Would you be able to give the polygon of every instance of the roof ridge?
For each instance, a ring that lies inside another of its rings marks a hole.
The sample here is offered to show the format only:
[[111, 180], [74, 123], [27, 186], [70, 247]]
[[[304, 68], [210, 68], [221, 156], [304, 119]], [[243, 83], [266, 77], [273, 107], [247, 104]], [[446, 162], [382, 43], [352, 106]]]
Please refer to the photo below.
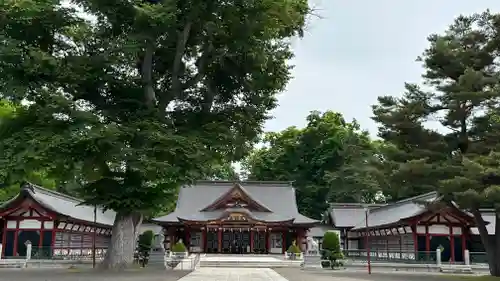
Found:
[[370, 207], [382, 207], [387, 205], [387, 203], [329, 203], [330, 207], [361, 207], [363, 208], [367, 206]]
[[[24, 185], [25, 184], [27, 184], [36, 189], [49, 194], [67, 199], [79, 202], [81, 203], [85, 201], [84, 200], [79, 198], [68, 195], [63, 193], [48, 189], [39, 185], [31, 183], [32, 182], [25, 181]], [[23, 184], [22, 189], [24, 186]]]
[[378, 208], [373, 209], [372, 212], [374, 212], [388, 208], [401, 205], [402, 204], [416, 201], [417, 200], [428, 197], [432, 195], [436, 195], [437, 197], [438, 193], [435, 191], [431, 191], [433, 192], [430, 192], [415, 196], [407, 198], [391, 203], [389, 203], [385, 205]]
[[216, 186], [218, 185], [225, 184], [224, 187], [228, 185], [232, 185], [236, 184], [245, 185], [259, 186], [272, 187], [284, 186], [293, 187], [293, 181], [261, 181], [247, 180], [239, 181], [217, 180], [200, 180], [195, 182], [195, 184], [190, 186], [196, 186], [202, 184], [212, 185]]

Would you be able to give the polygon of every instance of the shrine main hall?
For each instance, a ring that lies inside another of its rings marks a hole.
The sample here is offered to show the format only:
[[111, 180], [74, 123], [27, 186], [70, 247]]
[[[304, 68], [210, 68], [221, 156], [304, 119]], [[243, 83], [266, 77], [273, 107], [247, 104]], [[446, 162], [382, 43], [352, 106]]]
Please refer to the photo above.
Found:
[[193, 185], [182, 187], [179, 192], [176, 208], [173, 212], [165, 216], [154, 218], [154, 222], [163, 226], [165, 235], [165, 245], [167, 249], [177, 242], [182, 240], [190, 252], [223, 253], [284, 253], [295, 240], [300, 249], [305, 250], [305, 240], [308, 230], [320, 222], [300, 214], [297, 207], [295, 191], [290, 182], [268, 182], [246, 181], [236, 183], [225, 181], [200, 181]]

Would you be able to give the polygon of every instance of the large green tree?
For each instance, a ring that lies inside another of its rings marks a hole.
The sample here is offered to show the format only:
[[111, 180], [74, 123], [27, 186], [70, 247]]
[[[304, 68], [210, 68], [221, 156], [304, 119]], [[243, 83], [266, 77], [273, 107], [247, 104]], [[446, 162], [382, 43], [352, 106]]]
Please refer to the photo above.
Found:
[[373, 202], [378, 189], [378, 181], [374, 178], [377, 174], [372, 172], [372, 166], [367, 164], [376, 158], [376, 147], [366, 132], [360, 130], [359, 125], [354, 121], [350, 123], [345, 121], [341, 114], [330, 111], [324, 113], [312, 112], [307, 118], [308, 124], [302, 129], [291, 127], [279, 132], [267, 133], [264, 138], [264, 148], [256, 149], [246, 160], [243, 166], [248, 174], [248, 178], [254, 180], [291, 181], [296, 188], [299, 212], [319, 220], [328, 206], [328, 202]]
[[[497, 202], [500, 197], [500, 159], [497, 151], [500, 145], [499, 132], [500, 72], [498, 66], [500, 47], [500, 15], [488, 12], [458, 17], [444, 34], [434, 34], [428, 37], [430, 45], [419, 59], [424, 65], [425, 88], [410, 84], [406, 84], [406, 92], [401, 98], [389, 97], [379, 97], [379, 104], [374, 107], [375, 119], [380, 125], [380, 137], [392, 145], [390, 151], [384, 155], [388, 167], [385, 178], [390, 188], [387, 192], [395, 196], [409, 196], [426, 191], [439, 190], [445, 197], [458, 203], [461, 207], [470, 211], [475, 217], [483, 243], [487, 251], [491, 275], [500, 276], [500, 206]], [[494, 208], [496, 212], [496, 227], [494, 235], [488, 235], [484, 221], [479, 211], [482, 207]], [[443, 125], [441, 130], [431, 129], [430, 123]]]
[[[11, 180], [12, 173], [6, 169], [0, 169], [0, 173], [2, 181], [0, 184], [0, 202], [4, 202], [16, 196], [19, 192], [20, 185], [22, 181], [28, 181], [42, 186], [69, 194], [75, 195], [78, 190], [78, 185], [75, 180], [71, 181], [65, 181], [54, 176], [48, 173], [48, 171], [44, 169], [38, 170], [25, 169], [17, 172], [18, 180]], [[9, 124], [16, 121], [16, 118], [19, 118], [18, 110], [21, 106], [15, 106], [14, 103], [4, 100], [0, 100], [0, 135], [4, 136], [10, 134], [7, 132], [2, 132], [3, 129], [8, 130], [10, 126], [1, 126], [4, 124]]]
[[180, 184], [204, 177], [210, 164], [238, 160], [252, 147], [270, 110], [276, 106], [276, 94], [283, 90], [289, 78], [291, 51], [289, 38], [301, 34], [309, 9], [307, 0], [208, 1], [194, 0], [133, 1], [75, 0], [70, 7], [57, 0], [9, 0], [0, 2], [0, 96], [18, 104], [22, 100], [26, 105], [19, 112], [20, 117], [6, 125], [0, 146], [1, 156], [0, 166], [14, 178], [27, 168], [44, 169], [63, 178], [70, 177], [77, 169], [81, 175], [86, 203], [100, 205], [117, 211], [112, 233], [112, 240], [102, 267], [119, 269], [132, 263], [137, 231], [143, 215], [155, 206], [166, 206], [165, 201]]

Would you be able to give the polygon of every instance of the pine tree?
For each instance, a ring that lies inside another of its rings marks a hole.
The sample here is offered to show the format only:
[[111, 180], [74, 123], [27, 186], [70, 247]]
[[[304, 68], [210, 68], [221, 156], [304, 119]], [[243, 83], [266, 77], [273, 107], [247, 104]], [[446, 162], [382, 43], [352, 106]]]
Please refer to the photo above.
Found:
[[[500, 15], [488, 12], [458, 17], [444, 34], [434, 34], [428, 37], [430, 45], [418, 60], [423, 63], [425, 85], [421, 87], [411, 84], [406, 84], [406, 93], [400, 98], [387, 96], [379, 98], [379, 104], [374, 107], [375, 120], [380, 124], [379, 134], [391, 147], [391, 151], [383, 156], [391, 170], [384, 170], [390, 189], [386, 192], [400, 196], [411, 196], [427, 191], [437, 190], [448, 199], [453, 200], [463, 208], [468, 210], [475, 216], [479, 231], [488, 254], [491, 275], [500, 276], [500, 230], [495, 232], [494, 238], [490, 240], [478, 208], [485, 207], [495, 208], [497, 213], [496, 225], [500, 227], [500, 206], [494, 204], [500, 197], [500, 193], [498, 177], [500, 164], [497, 152], [500, 142], [498, 135], [498, 105], [500, 101], [500, 72], [497, 63], [499, 57]], [[429, 129], [429, 121], [442, 125], [444, 130]]]

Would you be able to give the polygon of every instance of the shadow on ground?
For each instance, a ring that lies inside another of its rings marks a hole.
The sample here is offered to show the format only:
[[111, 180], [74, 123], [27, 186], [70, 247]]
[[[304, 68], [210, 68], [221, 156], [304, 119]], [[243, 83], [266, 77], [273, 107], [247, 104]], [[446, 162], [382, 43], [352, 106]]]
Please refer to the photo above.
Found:
[[37, 270], [32, 269], [28, 270], [4, 270], [0, 271], [0, 281], [175, 281], [183, 277], [189, 273], [188, 271], [168, 271], [157, 269], [143, 269], [129, 270], [118, 272], [107, 272], [88, 270], [52, 270], [43, 269]]
[[[422, 281], [423, 279], [426, 281], [453, 281], [455, 276], [435, 275], [427, 273], [387, 272], [389, 273], [375, 272], [370, 275], [366, 272], [358, 271], [349, 271], [315, 270], [303, 270], [296, 268], [276, 268], [274, 270], [289, 281], [333, 281], [331, 280], [340, 281]], [[456, 280], [462, 280], [464, 279], [456, 278]]]

